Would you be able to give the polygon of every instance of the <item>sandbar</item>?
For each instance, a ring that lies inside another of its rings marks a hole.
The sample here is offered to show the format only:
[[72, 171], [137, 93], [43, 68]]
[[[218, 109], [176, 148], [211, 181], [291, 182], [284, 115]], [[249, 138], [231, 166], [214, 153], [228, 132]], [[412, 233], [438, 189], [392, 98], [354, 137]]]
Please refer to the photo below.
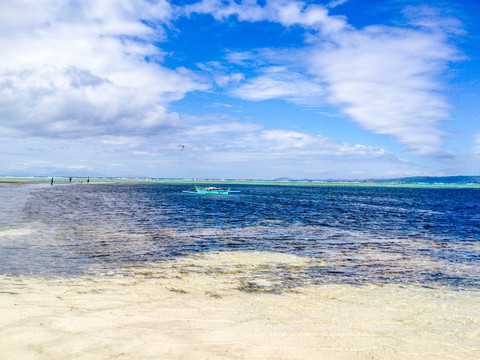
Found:
[[31, 276], [0, 275], [0, 358], [5, 359], [257, 359], [480, 359], [480, 293], [478, 289], [427, 288], [417, 284], [368, 284], [360, 286], [345, 284], [327, 284], [297, 287], [275, 284], [262, 269], [285, 264], [300, 268], [307, 259], [293, 255], [251, 252], [228, 253], [224, 252], [178, 258], [160, 265], [152, 264], [125, 270], [121, 273], [69, 278], [42, 278]]

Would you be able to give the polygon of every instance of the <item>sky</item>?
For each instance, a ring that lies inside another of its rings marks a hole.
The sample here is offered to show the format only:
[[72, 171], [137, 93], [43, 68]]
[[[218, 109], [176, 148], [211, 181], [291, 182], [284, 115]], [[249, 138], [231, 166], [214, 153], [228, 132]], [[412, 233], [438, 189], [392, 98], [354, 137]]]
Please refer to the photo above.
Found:
[[364, 179], [421, 176], [480, 175], [480, 0], [380, 0], [376, 1], [346, 0], [307, 1], [266, 0], [211, 0], [189, 1], [139, 0], [4, 0], [0, 1], [0, 176], [85, 176], [234, 179]]

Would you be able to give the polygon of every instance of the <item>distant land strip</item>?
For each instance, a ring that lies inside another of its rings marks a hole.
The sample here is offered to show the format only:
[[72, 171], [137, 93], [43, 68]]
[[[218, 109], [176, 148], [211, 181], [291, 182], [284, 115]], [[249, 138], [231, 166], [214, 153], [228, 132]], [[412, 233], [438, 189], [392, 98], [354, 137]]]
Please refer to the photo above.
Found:
[[[296, 179], [282, 178], [271, 180], [224, 179], [198, 179], [194, 178], [190, 179], [163, 178], [105, 177], [93, 177], [89, 178], [89, 184], [141, 184], [152, 183], [178, 185], [199, 184], [246, 185], [277, 185], [300, 186], [342, 186], [379, 187], [412, 187], [445, 188], [480, 188], [480, 176], [450, 176], [446, 177], [411, 177], [388, 179], [348, 180], [324, 180]], [[36, 176], [28, 177], [0, 176], [0, 183], [49, 183], [52, 177]], [[60, 176], [54, 178], [54, 183], [64, 184], [70, 182], [70, 177]], [[72, 177], [72, 184], [80, 184], [87, 183], [87, 177]]]

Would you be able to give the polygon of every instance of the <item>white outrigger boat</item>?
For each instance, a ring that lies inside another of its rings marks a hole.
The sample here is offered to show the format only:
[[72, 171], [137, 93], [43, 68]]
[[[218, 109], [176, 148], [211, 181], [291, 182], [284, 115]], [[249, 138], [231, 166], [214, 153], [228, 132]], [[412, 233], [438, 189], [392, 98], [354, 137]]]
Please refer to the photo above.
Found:
[[231, 192], [232, 192], [230, 188], [207, 187], [205, 187], [195, 186], [195, 190], [187, 190], [182, 192], [186, 193], [203, 194], [221, 194], [225, 195], [230, 193]]

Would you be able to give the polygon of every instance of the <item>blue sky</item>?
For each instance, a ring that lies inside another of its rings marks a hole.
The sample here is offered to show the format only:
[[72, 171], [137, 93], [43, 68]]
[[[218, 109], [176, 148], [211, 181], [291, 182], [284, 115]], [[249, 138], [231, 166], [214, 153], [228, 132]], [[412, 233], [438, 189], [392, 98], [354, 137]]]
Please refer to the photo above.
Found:
[[319, 179], [357, 179], [428, 175], [480, 175], [480, 36], [480, 3], [476, 1], [359, 1], [231, 1], [83, 0], [73, 1], [49, 0], [29, 1], [7, 0], [0, 2], [0, 175], [46, 175], [272, 179], [280, 177]]

